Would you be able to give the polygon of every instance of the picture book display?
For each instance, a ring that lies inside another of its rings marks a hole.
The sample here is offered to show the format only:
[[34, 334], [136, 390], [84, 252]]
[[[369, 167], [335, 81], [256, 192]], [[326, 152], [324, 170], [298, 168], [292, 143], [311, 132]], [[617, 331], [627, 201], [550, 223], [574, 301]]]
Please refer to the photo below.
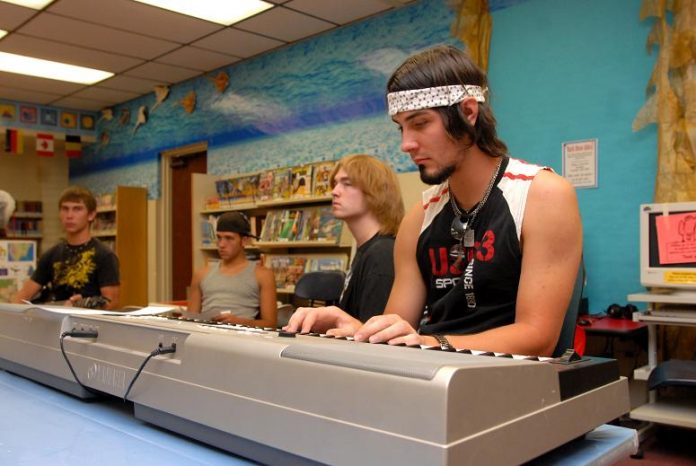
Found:
[[312, 195], [312, 166], [310, 165], [294, 167], [291, 170], [292, 181], [291, 192], [291, 197], [306, 197]]
[[342, 232], [343, 222], [333, 217], [331, 206], [309, 207], [301, 209], [278, 209], [268, 211], [262, 228], [261, 241], [268, 242], [282, 242], [299, 241], [306, 242], [317, 241], [338, 243]]
[[274, 176], [274, 170], [267, 170], [259, 175], [259, 182], [257, 190], [257, 199], [264, 201], [269, 200], [273, 198]]
[[319, 207], [319, 212], [318, 228], [317, 241], [338, 242], [341, 235], [343, 225], [342, 221], [334, 217], [331, 206]]
[[259, 181], [259, 174], [249, 175], [231, 178], [222, 179], [215, 182], [220, 207], [230, 206], [234, 204], [243, 203], [254, 202], [256, 197], [257, 188]]
[[12, 295], [18, 291], [22, 285], [24, 281], [32, 275], [36, 267], [37, 255], [37, 245], [35, 241], [25, 240], [0, 240], [0, 302], [9, 302]]
[[292, 170], [289, 168], [281, 168], [273, 171], [273, 178], [272, 199], [288, 199], [291, 197], [292, 189]]
[[277, 289], [286, 289], [295, 286], [298, 280], [304, 273], [318, 271], [331, 271], [336, 270], [345, 271], [347, 266], [348, 258], [346, 254], [331, 254], [297, 255], [290, 254], [288, 255], [265, 255], [263, 264], [267, 267], [273, 270]]
[[265, 265], [273, 270], [275, 280], [276, 284], [276, 288], [286, 288], [295, 286], [296, 282], [304, 272], [307, 260], [305, 257], [294, 255], [267, 255]]
[[315, 164], [313, 168], [313, 187], [312, 194], [315, 196], [327, 196], [332, 193], [330, 176], [335, 166], [335, 162], [329, 161], [331, 162], [320, 162]]

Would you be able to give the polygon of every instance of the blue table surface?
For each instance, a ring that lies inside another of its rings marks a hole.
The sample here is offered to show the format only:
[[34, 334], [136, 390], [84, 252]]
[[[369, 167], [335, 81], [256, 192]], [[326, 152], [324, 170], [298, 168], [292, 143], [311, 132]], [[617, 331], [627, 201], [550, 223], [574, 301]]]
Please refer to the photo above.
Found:
[[[0, 370], [0, 464], [28, 466], [39, 465], [94, 466], [132, 466], [141, 464], [174, 466], [181, 465], [247, 465], [255, 463], [140, 421], [132, 415], [132, 405], [113, 399], [86, 402], [63, 393]], [[635, 430], [604, 424], [582, 438], [562, 446], [533, 461], [534, 465], [574, 465], [611, 464], [634, 453], [637, 447], [637, 436]]]

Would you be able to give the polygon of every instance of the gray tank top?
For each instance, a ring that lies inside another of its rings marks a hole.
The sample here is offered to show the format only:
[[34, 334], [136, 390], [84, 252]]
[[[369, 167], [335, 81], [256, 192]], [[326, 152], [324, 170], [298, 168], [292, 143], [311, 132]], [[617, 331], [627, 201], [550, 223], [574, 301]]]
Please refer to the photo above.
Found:
[[219, 263], [215, 263], [201, 283], [202, 301], [202, 313], [214, 315], [222, 311], [229, 311], [240, 318], [255, 319], [259, 313], [260, 299], [259, 286], [255, 274], [256, 263], [250, 261], [246, 268], [234, 275], [222, 274], [219, 269]]

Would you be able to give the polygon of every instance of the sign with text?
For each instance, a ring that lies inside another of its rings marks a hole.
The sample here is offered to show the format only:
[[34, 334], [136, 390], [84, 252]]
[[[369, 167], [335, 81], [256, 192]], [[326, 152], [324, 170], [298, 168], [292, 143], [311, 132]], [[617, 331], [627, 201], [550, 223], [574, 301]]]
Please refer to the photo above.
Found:
[[563, 176], [572, 184], [577, 188], [588, 188], [597, 187], [597, 159], [598, 139], [591, 139], [589, 140], [566, 142], [562, 144], [563, 164]]

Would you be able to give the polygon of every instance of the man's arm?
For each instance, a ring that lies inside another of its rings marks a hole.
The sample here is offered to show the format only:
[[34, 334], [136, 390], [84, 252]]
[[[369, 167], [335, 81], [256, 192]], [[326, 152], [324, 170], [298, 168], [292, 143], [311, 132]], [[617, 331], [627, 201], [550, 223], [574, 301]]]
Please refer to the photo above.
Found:
[[29, 301], [34, 296], [41, 290], [42, 286], [38, 283], [29, 278], [23, 284], [22, 288], [16, 293], [15, 293], [11, 299], [11, 302], [21, 304], [26, 302], [24, 301]]
[[276, 287], [274, 275], [272, 270], [264, 266], [258, 265], [255, 271], [260, 290], [260, 318], [254, 321], [254, 325], [261, 327], [268, 327], [275, 328], [277, 324], [277, 300]]
[[194, 274], [190, 285], [187, 306], [187, 311], [191, 313], [200, 313], [202, 309], [202, 293], [200, 287], [201, 280], [208, 274], [208, 266], [206, 266], [201, 269], [197, 270]]
[[109, 286], [104, 286], [100, 288], [101, 295], [109, 300], [103, 309], [108, 310], [113, 310], [119, 308], [120, 300], [120, 285], [111, 285]]

